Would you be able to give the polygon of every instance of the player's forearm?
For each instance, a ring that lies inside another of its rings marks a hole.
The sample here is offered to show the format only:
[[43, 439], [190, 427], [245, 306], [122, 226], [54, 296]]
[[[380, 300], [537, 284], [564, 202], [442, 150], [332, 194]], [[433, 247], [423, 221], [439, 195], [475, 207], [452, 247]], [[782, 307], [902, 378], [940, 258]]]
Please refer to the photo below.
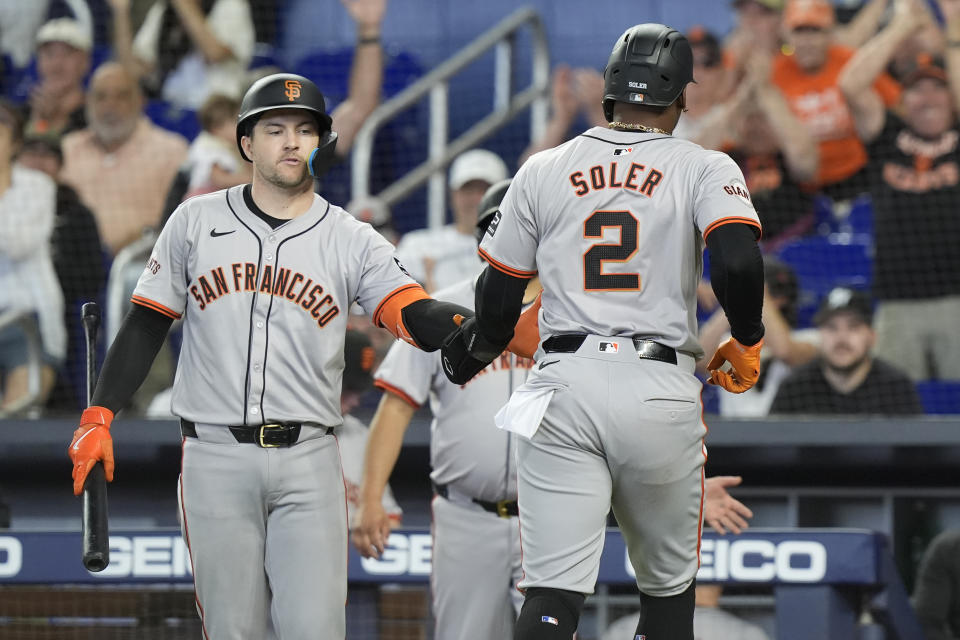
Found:
[[530, 278], [520, 278], [506, 274], [488, 265], [478, 278], [475, 296], [476, 317], [481, 335], [492, 344], [506, 346], [514, 335], [515, 327], [521, 314], [523, 297]]
[[389, 392], [385, 392], [371, 423], [364, 460], [364, 465], [361, 494], [362, 500], [367, 503], [377, 503], [381, 501], [388, 482], [401, 450], [405, 432], [413, 416], [414, 408], [404, 400]]
[[153, 362], [163, 343], [173, 319], [155, 311], [135, 304], [125, 319], [113, 343], [110, 347], [96, 386], [92, 400], [92, 405], [106, 407], [115, 414], [128, 405], [133, 395], [145, 379]]
[[763, 286], [763, 259], [756, 240], [754, 228], [745, 224], [733, 223], [715, 228], [707, 237], [707, 245], [710, 250], [711, 283], [718, 300], [723, 308], [731, 327], [731, 335], [742, 344], [748, 346], [756, 344], [764, 335], [762, 320]]

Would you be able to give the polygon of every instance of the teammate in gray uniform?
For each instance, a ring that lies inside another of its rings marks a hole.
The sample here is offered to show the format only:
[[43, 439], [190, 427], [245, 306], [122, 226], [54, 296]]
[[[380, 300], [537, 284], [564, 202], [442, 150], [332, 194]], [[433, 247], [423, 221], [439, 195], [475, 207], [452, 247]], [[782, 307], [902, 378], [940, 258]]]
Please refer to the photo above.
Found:
[[186, 200], [169, 218], [135, 289], [132, 308], [107, 356], [91, 406], [83, 412], [70, 449], [75, 493], [79, 495], [89, 468], [102, 459], [108, 480], [113, 478], [114, 464], [109, 425], [143, 380], [173, 319], [183, 317], [183, 344], [172, 397], [172, 412], [181, 418], [183, 449], [179, 492], [183, 535], [189, 547], [204, 637], [220, 640], [262, 638], [269, 614], [280, 639], [344, 638], [348, 535], [344, 487], [334, 430], [342, 423], [340, 402], [347, 309], [356, 301], [382, 328], [424, 349], [436, 349], [470, 310], [429, 298], [395, 259], [392, 246], [369, 226], [312, 192], [313, 178], [327, 170], [337, 141], [321, 92], [308, 78], [278, 73], [257, 81], [243, 98], [236, 136], [243, 157], [253, 162], [253, 183]]
[[759, 373], [763, 268], [757, 241], [760, 225], [739, 169], [728, 156], [670, 136], [684, 108], [684, 89], [692, 79], [692, 51], [682, 34], [664, 25], [644, 24], [629, 29], [617, 40], [605, 71], [604, 109], [611, 130], [596, 127], [556, 148], [533, 155], [519, 170], [479, 250], [489, 264], [477, 280], [476, 314], [443, 344], [442, 367], [450, 380], [462, 385], [498, 355], [513, 335], [526, 282], [538, 272], [543, 288], [536, 367], [497, 417], [498, 425], [521, 435], [517, 444], [519, 517], [522, 536], [525, 599], [514, 638], [572, 638], [585, 597], [595, 587], [608, 510], [612, 507], [622, 530], [640, 590], [643, 613], [635, 635], [650, 640], [691, 640], [702, 504], [705, 427], [701, 421], [700, 383], [692, 372], [702, 350], [697, 341], [695, 298], [705, 242], [711, 252], [711, 283], [730, 321], [732, 338], [720, 347], [710, 364], [711, 382], [740, 393], [754, 384]]
[[[434, 637], [445, 640], [501, 640], [510, 636], [523, 598], [514, 587], [521, 577], [519, 529], [517, 525], [515, 435], [493, 428], [494, 413], [525, 380], [533, 361], [506, 352], [474, 379], [462, 387], [447, 380], [441, 370], [439, 354], [426, 353], [396, 341], [374, 376], [374, 385], [385, 391], [373, 420], [364, 465], [364, 477], [353, 540], [359, 552], [366, 557], [378, 557], [388, 539], [391, 521], [381, 502], [387, 482], [400, 453], [403, 436], [416, 410], [428, 401], [432, 414], [430, 455], [435, 496], [431, 504], [433, 543], [431, 579], [435, 625]], [[509, 184], [509, 179], [489, 187], [479, 206], [478, 242], [491, 218], [484, 212], [495, 211]], [[475, 293], [475, 277], [434, 293], [440, 299], [472, 307]], [[530, 303], [540, 288], [532, 284], [525, 299]]]

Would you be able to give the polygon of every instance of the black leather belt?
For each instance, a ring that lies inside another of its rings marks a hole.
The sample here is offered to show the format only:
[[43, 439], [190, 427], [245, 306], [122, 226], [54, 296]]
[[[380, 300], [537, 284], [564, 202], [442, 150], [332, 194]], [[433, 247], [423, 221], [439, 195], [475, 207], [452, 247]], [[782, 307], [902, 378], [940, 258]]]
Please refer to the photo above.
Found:
[[[227, 427], [238, 443], [252, 443], [264, 448], [287, 447], [297, 444], [303, 423], [285, 422], [287, 423], [270, 423], [262, 425], [249, 426], [243, 425], [231, 425]], [[180, 419], [180, 428], [182, 436], [196, 438], [197, 434], [195, 423], [188, 420]], [[334, 432], [334, 427], [326, 427], [326, 436]]]
[[[677, 358], [675, 349], [651, 340], [636, 336], [632, 336], [632, 341], [639, 357], [643, 359], [649, 359], [677, 365]], [[572, 353], [577, 351], [586, 339], [587, 334], [559, 334], [547, 338], [542, 345], [543, 350], [548, 353]]]
[[[518, 502], [515, 500], [503, 500], [494, 502], [471, 498], [472, 502], [480, 506], [485, 510], [489, 512], [494, 513], [503, 518], [507, 518], [513, 516], [518, 516], [519, 512], [518, 507]], [[440, 485], [436, 483], [432, 483], [435, 493], [445, 499], [449, 499], [449, 492], [446, 485]]]

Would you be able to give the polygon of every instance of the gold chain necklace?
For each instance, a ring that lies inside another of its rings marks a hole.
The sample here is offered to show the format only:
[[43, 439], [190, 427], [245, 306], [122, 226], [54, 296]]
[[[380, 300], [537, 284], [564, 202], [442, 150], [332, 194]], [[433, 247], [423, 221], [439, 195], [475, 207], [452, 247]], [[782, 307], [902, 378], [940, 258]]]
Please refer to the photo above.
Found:
[[608, 127], [612, 129], [620, 129], [635, 130], [648, 133], [654, 133], [667, 135], [671, 135], [671, 133], [662, 129], [654, 127], [649, 127], [639, 124], [620, 122], [609, 122]]

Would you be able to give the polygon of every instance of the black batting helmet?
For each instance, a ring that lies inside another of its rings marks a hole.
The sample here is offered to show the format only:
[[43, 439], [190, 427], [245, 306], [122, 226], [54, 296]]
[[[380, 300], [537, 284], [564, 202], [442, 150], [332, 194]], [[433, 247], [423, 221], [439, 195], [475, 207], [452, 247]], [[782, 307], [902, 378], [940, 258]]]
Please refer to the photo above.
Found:
[[483, 237], [491, 223], [512, 181], [511, 179], [506, 179], [490, 186], [483, 195], [478, 207], [478, 212], [475, 230], [475, 234], [478, 244], [482, 241]]
[[663, 24], [645, 23], [629, 28], [616, 42], [604, 73], [604, 85], [603, 108], [606, 119], [612, 123], [614, 102], [618, 101], [633, 104], [660, 107], [669, 106], [678, 98], [687, 84], [693, 81], [693, 54], [687, 38], [679, 32]]
[[236, 128], [237, 143], [242, 157], [250, 162], [241, 145], [241, 138], [248, 135], [262, 114], [270, 110], [279, 109], [302, 109], [311, 112], [317, 120], [320, 134], [320, 141], [317, 149], [312, 152], [310, 159], [310, 171], [313, 176], [320, 176], [332, 164], [337, 136], [331, 129], [332, 119], [326, 112], [325, 100], [319, 88], [310, 80], [300, 75], [279, 72], [257, 80], [247, 91], [242, 100]]

